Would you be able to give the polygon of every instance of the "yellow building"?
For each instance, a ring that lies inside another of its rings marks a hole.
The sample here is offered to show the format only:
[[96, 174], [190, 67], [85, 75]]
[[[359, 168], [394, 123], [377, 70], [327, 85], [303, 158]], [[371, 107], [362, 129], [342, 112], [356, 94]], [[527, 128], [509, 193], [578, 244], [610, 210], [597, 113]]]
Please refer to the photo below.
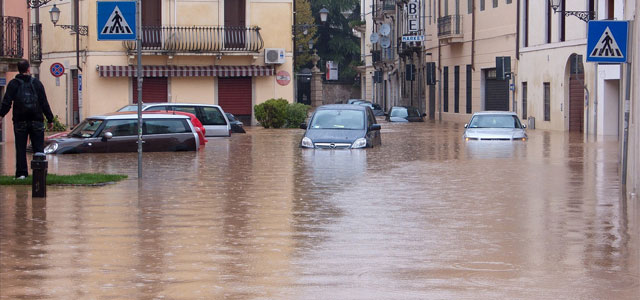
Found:
[[[282, 79], [292, 74], [292, 37], [291, 33], [293, 5], [291, 0], [209, 0], [205, 1], [183, 0], [143, 0], [141, 5], [143, 85], [143, 102], [182, 102], [215, 104], [247, 121], [256, 122], [252, 116], [253, 106], [272, 98], [283, 98], [293, 102], [293, 84], [286, 80], [276, 80], [276, 73]], [[136, 77], [137, 51], [135, 41], [112, 41], [98, 40], [98, 32], [104, 29], [105, 23], [98, 25], [98, 0], [59, 0], [40, 7], [42, 30], [42, 60], [39, 77], [45, 86], [54, 112], [63, 122], [72, 125], [89, 116], [115, 111], [123, 106], [137, 102], [137, 82]], [[55, 62], [65, 66], [64, 74], [56, 78], [50, 70]], [[48, 16], [54, 4], [61, 13], [55, 27]], [[124, 20], [121, 24], [134, 24], [134, 20]]]

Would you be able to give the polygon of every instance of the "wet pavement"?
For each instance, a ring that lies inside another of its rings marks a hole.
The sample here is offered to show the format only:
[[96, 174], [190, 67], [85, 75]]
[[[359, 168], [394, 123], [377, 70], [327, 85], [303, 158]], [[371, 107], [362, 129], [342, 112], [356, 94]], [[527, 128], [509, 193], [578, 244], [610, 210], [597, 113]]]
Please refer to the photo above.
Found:
[[[532, 130], [528, 142], [464, 143], [461, 123], [390, 124], [382, 122], [383, 147], [355, 151], [305, 150], [297, 148], [303, 130], [269, 130], [250, 128], [248, 134], [235, 134], [230, 138], [211, 138], [205, 149], [197, 153], [156, 153], [144, 155], [144, 179], [137, 182], [137, 154], [93, 154], [49, 156], [50, 173], [102, 172], [128, 174], [130, 180], [101, 187], [49, 187], [47, 199], [32, 199], [30, 187], [0, 187], [0, 299], [638, 299], [640, 288], [638, 225], [639, 204], [625, 201], [620, 188], [618, 142], [614, 140], [584, 141], [580, 135]], [[0, 145], [0, 173], [14, 174], [12, 144]]]

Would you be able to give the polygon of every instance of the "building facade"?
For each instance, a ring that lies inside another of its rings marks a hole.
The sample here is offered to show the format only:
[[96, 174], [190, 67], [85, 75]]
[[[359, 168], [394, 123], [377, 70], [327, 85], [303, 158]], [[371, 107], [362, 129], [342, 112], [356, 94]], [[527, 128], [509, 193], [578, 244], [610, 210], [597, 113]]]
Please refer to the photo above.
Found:
[[[293, 102], [293, 85], [290, 81], [292, 70], [292, 42], [293, 2], [289, 0], [266, 1], [258, 0], [223, 0], [201, 1], [179, 0], [145, 0], [141, 3], [143, 84], [143, 102], [181, 102], [218, 104], [244, 121], [254, 123], [253, 106], [272, 98], [283, 98]], [[54, 113], [59, 115], [63, 123], [74, 125], [87, 116], [112, 112], [128, 104], [137, 103], [137, 82], [136, 78], [137, 52], [135, 41], [112, 41], [98, 40], [98, 32], [106, 28], [97, 28], [97, 1], [60, 0], [54, 3], [61, 13], [56, 27], [48, 19], [42, 22], [42, 64], [40, 77], [47, 90]], [[57, 62], [65, 67], [65, 73], [56, 78], [48, 69]], [[48, 15], [54, 2], [40, 7], [40, 14]], [[81, 32], [84, 25], [87, 29], [86, 36]], [[72, 25], [70, 30], [59, 25]], [[81, 34], [76, 38], [75, 27]], [[276, 81], [276, 73], [283, 79]], [[120, 24], [133, 23], [130, 19]]]
[[[9, 81], [17, 75], [17, 68], [16, 64], [20, 59], [29, 57], [29, 42], [28, 35], [29, 15], [26, 1], [14, 1], [0, 0], [0, 95], [0, 99], [4, 96], [5, 88]], [[14, 141], [13, 130], [11, 113], [8, 113], [0, 123], [0, 142], [9, 141]]]

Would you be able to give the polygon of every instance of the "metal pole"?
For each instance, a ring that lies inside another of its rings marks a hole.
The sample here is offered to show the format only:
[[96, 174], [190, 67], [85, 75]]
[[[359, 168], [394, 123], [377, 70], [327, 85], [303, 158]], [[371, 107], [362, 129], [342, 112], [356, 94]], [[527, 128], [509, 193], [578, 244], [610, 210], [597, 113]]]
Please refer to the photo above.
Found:
[[[625, 78], [625, 89], [624, 112], [623, 129], [622, 170], [621, 182], [624, 187], [627, 183], [628, 156], [628, 152], [629, 144], [628, 146], [629, 132], [630, 110], [630, 103], [631, 95], [630, 97], [631, 74], [632, 71], [630, 63], [626, 63], [627, 70], [624, 74]], [[622, 71], [624, 64], [621, 64], [620, 70]]]
[[136, 11], [136, 39], [137, 47], [136, 45], [137, 53], [137, 91], [138, 99], [137, 103], [138, 111], [138, 180], [142, 180], [142, 147], [143, 143], [142, 136], [142, 81], [143, 83], [142, 74], [142, 70], [141, 49], [142, 45], [141, 36], [141, 32], [142, 28], [141, 23], [141, 0], [137, 0], [136, 3], [137, 6]]

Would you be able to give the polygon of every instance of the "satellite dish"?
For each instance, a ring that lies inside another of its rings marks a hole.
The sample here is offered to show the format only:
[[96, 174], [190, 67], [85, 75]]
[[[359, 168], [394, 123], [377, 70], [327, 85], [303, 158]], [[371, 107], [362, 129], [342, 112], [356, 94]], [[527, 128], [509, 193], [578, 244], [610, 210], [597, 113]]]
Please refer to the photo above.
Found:
[[391, 40], [390, 39], [388, 36], [384, 36], [380, 38], [380, 41], [381, 47], [385, 48], [389, 48], [391, 44]]
[[376, 44], [379, 41], [380, 37], [378, 33], [374, 32], [373, 32], [370, 37], [370, 40], [372, 44]]
[[382, 25], [380, 29], [380, 34], [383, 36], [388, 36], [391, 30], [390, 25], [386, 23]]

